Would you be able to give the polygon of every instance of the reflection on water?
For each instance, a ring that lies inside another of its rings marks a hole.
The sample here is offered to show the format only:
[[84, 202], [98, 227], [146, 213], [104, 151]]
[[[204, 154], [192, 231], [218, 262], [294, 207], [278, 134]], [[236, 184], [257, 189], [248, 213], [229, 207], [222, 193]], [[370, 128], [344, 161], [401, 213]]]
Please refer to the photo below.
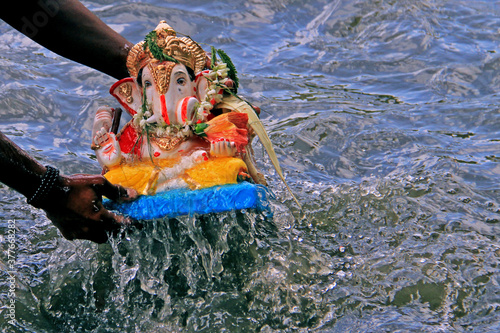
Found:
[[[262, 116], [291, 186], [304, 207], [301, 213], [275, 174], [259, 143], [255, 146], [260, 168], [266, 172], [275, 195], [272, 220], [251, 211], [150, 222], [141, 230], [131, 230], [102, 246], [83, 241], [66, 242], [42, 213], [29, 207], [21, 196], [5, 188], [0, 188], [0, 235], [2, 250], [0, 257], [0, 326], [5, 333], [13, 331], [4, 318], [8, 290], [6, 240], [9, 219], [16, 222], [16, 303], [17, 331], [40, 332], [86, 332], [258, 331], [393, 332], [499, 331], [498, 303], [500, 194], [498, 37], [500, 24], [498, 4], [490, 1], [295, 1], [162, 1], [126, 2], [95, 0], [84, 3], [132, 42], [137, 42], [162, 19], [167, 19], [174, 27], [200, 41], [226, 50], [240, 71], [241, 93], [263, 109]], [[67, 61], [43, 49], [1, 23], [0, 94], [0, 129], [44, 163], [55, 165], [67, 173], [99, 173], [99, 167], [89, 148], [91, 120], [98, 105], [115, 103], [106, 93], [113, 80], [102, 74]]]

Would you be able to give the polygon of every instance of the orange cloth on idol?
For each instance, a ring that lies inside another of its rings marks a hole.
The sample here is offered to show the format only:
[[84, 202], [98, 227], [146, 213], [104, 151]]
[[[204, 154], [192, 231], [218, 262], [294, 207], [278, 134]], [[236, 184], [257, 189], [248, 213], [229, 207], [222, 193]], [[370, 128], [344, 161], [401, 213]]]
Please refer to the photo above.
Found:
[[248, 132], [247, 128], [248, 120], [248, 116], [246, 113], [228, 112], [215, 117], [206, 123], [208, 126], [204, 131], [208, 141], [213, 141], [219, 139], [226, 139], [236, 144], [238, 151], [242, 152], [248, 143]]

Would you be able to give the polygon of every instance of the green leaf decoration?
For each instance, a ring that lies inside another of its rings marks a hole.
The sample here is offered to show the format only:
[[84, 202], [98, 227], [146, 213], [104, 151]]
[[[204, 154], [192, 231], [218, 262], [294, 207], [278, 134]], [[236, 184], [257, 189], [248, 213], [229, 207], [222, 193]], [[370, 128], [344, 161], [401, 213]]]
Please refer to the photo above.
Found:
[[217, 53], [219, 56], [222, 62], [226, 64], [229, 69], [228, 75], [230, 79], [234, 82], [234, 92], [237, 93], [237, 90], [239, 85], [239, 81], [237, 76], [237, 72], [235, 67], [229, 56], [222, 50], [221, 49], [217, 49]]
[[199, 123], [194, 126], [194, 133], [202, 137], [206, 136], [205, 132], [204, 131], [209, 125], [205, 123]]
[[212, 45], [211, 48], [211, 68], [212, 70], [215, 66], [216, 61], [217, 63], [217, 54], [216, 50]]
[[144, 49], [149, 48], [149, 49], [151, 53], [154, 57], [155, 58], [161, 61], [170, 61], [175, 63], [179, 63], [179, 61], [172, 57], [164, 53], [162, 49], [158, 46], [157, 42], [157, 38], [156, 31], [152, 30], [154, 31], [152, 31], [146, 35], [145, 40]]
[[142, 112], [143, 114], [148, 110], [146, 94], [146, 85], [143, 86], [142, 103]]

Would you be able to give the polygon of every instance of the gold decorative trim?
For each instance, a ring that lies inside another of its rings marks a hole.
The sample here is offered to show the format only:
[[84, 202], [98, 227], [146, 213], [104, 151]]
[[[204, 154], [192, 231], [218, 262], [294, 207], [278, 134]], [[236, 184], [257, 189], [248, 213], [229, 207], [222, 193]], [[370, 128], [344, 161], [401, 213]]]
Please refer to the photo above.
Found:
[[133, 102], [132, 91], [132, 85], [129, 83], [125, 83], [121, 85], [120, 85], [118, 90], [118, 94], [122, 96], [128, 102], [126, 103], [131, 103]]
[[151, 140], [160, 148], [166, 151], [170, 151], [177, 147], [179, 144], [186, 140], [186, 138], [182, 137], [159, 137], [151, 136]]
[[171, 73], [176, 63], [170, 62], [166, 62], [160, 63], [158, 60], [153, 62], [149, 62], [147, 66], [150, 70], [153, 76], [156, 86], [158, 93], [162, 95], [166, 93], [168, 89], [170, 82]]
[[[163, 53], [172, 57], [181, 63], [190, 68], [197, 74], [205, 69], [207, 56], [205, 52], [200, 45], [190, 38], [186, 37], [177, 37], [175, 30], [162, 20], [155, 29], [157, 37], [157, 44]], [[156, 60], [151, 53], [148, 47], [145, 47], [145, 42], [141, 41], [132, 47], [128, 55], [126, 64], [129, 72], [132, 77], [137, 77], [140, 69], [144, 67], [150, 62]]]
[[144, 41], [141, 41], [133, 46], [129, 52], [127, 58], [126, 65], [130, 75], [135, 78], [136, 78], [140, 69], [146, 65], [151, 58], [144, 50]]

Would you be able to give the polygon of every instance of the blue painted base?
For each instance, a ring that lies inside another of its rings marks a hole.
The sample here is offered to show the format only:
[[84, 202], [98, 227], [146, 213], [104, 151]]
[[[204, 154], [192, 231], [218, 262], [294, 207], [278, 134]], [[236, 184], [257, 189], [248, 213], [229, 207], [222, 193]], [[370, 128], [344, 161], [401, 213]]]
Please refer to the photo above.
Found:
[[104, 206], [108, 209], [117, 211], [122, 214], [129, 216], [138, 220], [146, 220], [166, 217], [170, 218], [183, 215], [216, 213], [220, 212], [253, 208], [253, 209], [264, 210], [268, 207], [268, 201], [270, 198], [271, 194], [265, 186], [243, 182], [238, 184], [218, 186], [197, 190], [179, 189], [157, 194], [153, 196], [145, 195], [141, 196], [136, 200], [126, 203], [118, 203], [107, 200], [103, 201]]

